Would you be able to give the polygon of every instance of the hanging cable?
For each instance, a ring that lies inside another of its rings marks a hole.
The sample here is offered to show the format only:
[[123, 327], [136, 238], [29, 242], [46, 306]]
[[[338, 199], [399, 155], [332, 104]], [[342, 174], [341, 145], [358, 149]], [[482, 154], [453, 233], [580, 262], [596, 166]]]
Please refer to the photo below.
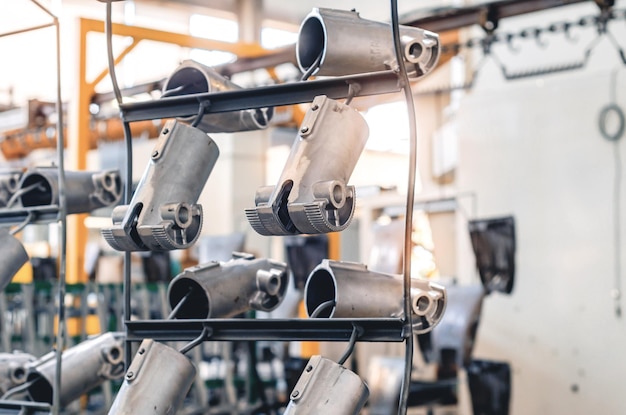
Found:
[[34, 213], [31, 211], [29, 211], [26, 218], [25, 217], [24, 221], [15, 228], [10, 231], [10, 235], [15, 235], [24, 229], [31, 222], [34, 217]]
[[334, 300], [330, 300], [320, 304], [311, 314], [308, 318], [316, 318], [325, 310], [330, 307], [336, 306], [336, 302]]
[[399, 81], [402, 86], [407, 106], [410, 132], [409, 170], [405, 222], [404, 245], [403, 278], [403, 284], [404, 288], [403, 297], [406, 342], [405, 367], [400, 394], [398, 409], [398, 415], [405, 415], [407, 409], [409, 386], [411, 378], [414, 341], [412, 333], [412, 318], [410, 293], [411, 285], [412, 229], [417, 157], [417, 143], [415, 109], [412, 93], [402, 54], [402, 49], [400, 39], [398, 8], [397, 0], [390, 0], [391, 8], [392, 33], [397, 64]]
[[322, 50], [320, 53], [311, 65], [303, 75], [301, 78], [301, 81], [305, 81], [309, 79], [316, 70], [319, 69], [321, 62], [323, 54]]
[[199, 337], [198, 337], [189, 343], [179, 350], [180, 354], [185, 354], [203, 342], [208, 334], [209, 334], [209, 328], [208, 326], [204, 326], [202, 331]]
[[6, 400], [15, 395], [19, 393], [27, 391], [29, 387], [33, 385], [37, 380], [38, 379], [35, 379], [13, 388], [6, 391], [0, 398], [0, 400]]
[[11, 196], [6, 205], [6, 208], [11, 208], [17, 201], [20, 197], [36, 189], [44, 191], [42, 184], [38, 182], [20, 189], [18, 190]]
[[172, 311], [167, 317], [168, 321], [175, 318], [177, 314], [188, 299], [192, 293], [193, 290], [190, 288], [188, 292], [177, 304]]
[[362, 328], [354, 324], [353, 325], [353, 329], [349, 341], [348, 345], [344, 353], [337, 362], [339, 365], [343, 365], [347, 360], [353, 352], [356, 344], [356, 341], [363, 331]]
[[198, 112], [195, 119], [194, 120], [191, 124], [192, 127], [196, 128], [200, 124], [205, 113], [205, 109], [210, 105], [210, 101], [202, 101], [199, 103], [199, 107]]

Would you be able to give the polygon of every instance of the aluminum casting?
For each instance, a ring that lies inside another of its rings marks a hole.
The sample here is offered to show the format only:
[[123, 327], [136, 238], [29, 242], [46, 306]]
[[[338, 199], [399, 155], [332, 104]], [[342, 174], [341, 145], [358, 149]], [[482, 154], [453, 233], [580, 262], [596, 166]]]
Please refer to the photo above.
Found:
[[[192, 60], [185, 60], [170, 76], [166, 81], [163, 88], [162, 98], [192, 94], [209, 93], [242, 89], [242, 88], [221, 75], [213, 69]], [[273, 115], [273, 108], [250, 109], [230, 112], [208, 114], [201, 116], [201, 120], [194, 126], [207, 133], [213, 133], [246, 131], [263, 129], [267, 127]], [[196, 116], [179, 119], [185, 122], [191, 123], [195, 121]]]
[[246, 209], [248, 221], [255, 231], [262, 235], [318, 234], [344, 230], [350, 223], [353, 216], [355, 205], [355, 189], [347, 183], [366, 143], [369, 133], [369, 129], [364, 119], [354, 108], [323, 96], [319, 96], [314, 99], [311, 108], [307, 111], [280, 178], [277, 186], [262, 187], [257, 190], [255, 200], [256, 208]]
[[288, 286], [289, 278], [286, 264], [268, 259], [254, 259], [252, 255], [236, 254], [232, 260], [225, 262], [212, 262], [187, 269], [172, 280], [168, 289], [168, 296], [170, 304], [173, 309], [185, 298], [184, 302], [177, 308], [176, 317], [184, 319], [228, 318], [252, 309], [262, 311], [270, 311], [276, 308], [282, 301]]
[[359, 376], [333, 361], [318, 355], [311, 357], [290, 396], [290, 401], [283, 415], [358, 415], [365, 404], [369, 395], [368, 387]]
[[200, 234], [203, 218], [201, 205], [196, 203], [219, 155], [219, 149], [213, 140], [204, 132], [171, 119], [166, 123], [154, 148], [148, 165], [129, 205], [117, 206], [112, 213], [113, 227], [102, 229], [102, 235], [112, 248], [121, 251], [171, 250], [188, 248], [196, 241]]
[[0, 172], [0, 208], [8, 207], [7, 205], [13, 195], [19, 188], [19, 183], [23, 172], [16, 170], [12, 171], [8, 171]]
[[[402, 297], [404, 281], [398, 276], [370, 271], [362, 264], [325, 260], [310, 273], [306, 284], [304, 298], [308, 316], [331, 318], [353, 318], [400, 317], [404, 315]], [[420, 334], [431, 331], [440, 321], [444, 313], [447, 301], [445, 288], [435, 283], [426, 280], [411, 278], [411, 300], [413, 316], [413, 333]], [[325, 304], [323, 309], [317, 309]]]
[[0, 245], [2, 248], [0, 252], [0, 290], [4, 290], [9, 284], [14, 276], [27, 261], [29, 261], [29, 257], [20, 240], [11, 235], [7, 229], [0, 228]]
[[170, 347], [150, 339], [144, 339], [140, 345], [137, 353], [126, 373], [124, 381], [113, 404], [107, 414], [112, 415], [137, 415], [141, 414], [162, 415], [171, 415], [176, 414], [191, 386], [196, 376], [196, 369], [190, 360], [181, 353]]
[[[67, 206], [66, 214], [87, 213], [99, 208], [113, 205], [119, 201], [122, 193], [122, 187], [119, 171], [115, 170], [109, 170], [100, 172], [65, 171], [65, 191]], [[39, 167], [23, 173], [19, 191], [23, 192], [20, 198], [23, 207], [54, 205], [59, 205], [59, 179], [57, 167]]]
[[[83, 341], [77, 345], [66, 350], [62, 354], [62, 369], [60, 399], [60, 405], [65, 406], [87, 392], [108, 380], [120, 378], [123, 374], [124, 367], [123, 356], [123, 333], [106, 333], [97, 337]], [[52, 404], [53, 396], [53, 388], [56, 371], [56, 352], [50, 352], [34, 362], [29, 367], [29, 373], [27, 377], [27, 382], [33, 382], [28, 388], [28, 394], [33, 401], [44, 402]]]
[[16, 351], [12, 353], [0, 353], [0, 397], [13, 388], [24, 384], [27, 378], [27, 369], [26, 367], [28, 363], [35, 361], [35, 357], [29, 354]]
[[[314, 71], [310, 74], [335, 76], [395, 69], [397, 65], [393, 44], [392, 31], [389, 24], [362, 19], [358, 12], [319, 8], [314, 8], [301, 24], [296, 47], [297, 61], [302, 72]], [[416, 78], [426, 75], [436, 66], [440, 53], [439, 37], [435, 33], [419, 28], [407, 26], [400, 26], [401, 44], [404, 59], [409, 77]]]
[[456, 368], [467, 367], [471, 361], [473, 348], [481, 313], [482, 303], [486, 293], [482, 285], [463, 286], [455, 285], [446, 286], [448, 297], [448, 306], [439, 326], [430, 333], [431, 338], [429, 349], [424, 351], [424, 356], [427, 360], [441, 363], [441, 354], [443, 350], [454, 350]]

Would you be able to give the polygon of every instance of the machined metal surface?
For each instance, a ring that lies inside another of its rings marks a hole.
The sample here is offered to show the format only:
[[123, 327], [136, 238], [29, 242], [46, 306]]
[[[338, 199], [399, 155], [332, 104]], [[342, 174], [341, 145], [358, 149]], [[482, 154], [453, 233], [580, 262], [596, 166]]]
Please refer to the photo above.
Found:
[[283, 415], [354, 415], [359, 414], [366, 402], [369, 395], [369, 391], [366, 384], [358, 375], [333, 361], [318, 355], [312, 356], [290, 395], [290, 401]]
[[271, 311], [280, 305], [289, 284], [289, 275], [286, 264], [268, 259], [255, 259], [251, 255], [234, 258], [226, 262], [212, 262], [187, 269], [172, 280], [168, 289], [168, 297], [173, 310], [184, 297], [185, 301], [177, 311], [176, 317], [184, 319], [219, 318], [233, 317], [251, 309], [263, 311]]
[[2, 248], [0, 252], [0, 290], [4, 290], [18, 271], [30, 259], [25, 249], [20, 240], [11, 235], [7, 229], [0, 228], [0, 245]]
[[358, 318], [348, 319], [332, 318], [334, 319], [216, 319], [202, 320], [198, 319], [182, 320], [134, 320], [126, 322], [128, 340], [137, 341], [146, 338], [152, 338], [159, 341], [190, 341], [197, 338], [206, 326], [209, 331], [205, 338], [214, 341], [317, 341], [344, 342], [349, 340], [356, 324], [362, 331], [357, 341], [376, 342], [380, 341], [395, 342], [401, 342], [405, 339], [402, 320], [387, 318], [365, 319]]
[[319, 96], [314, 99], [311, 107], [306, 114], [277, 185], [259, 188], [256, 193], [255, 202], [256, 208], [246, 209], [247, 219], [255, 231], [262, 235], [316, 234], [341, 231], [350, 224], [355, 209], [355, 189], [347, 183], [366, 143], [369, 133], [367, 124], [361, 115], [354, 108], [323, 96]]
[[24, 384], [27, 378], [27, 364], [34, 361], [35, 357], [27, 353], [15, 351], [12, 353], [0, 353], [0, 396], [4, 395], [9, 390], [17, 386]]
[[[307, 315], [312, 316], [315, 312], [317, 317], [332, 318], [402, 317], [404, 313], [403, 306], [403, 280], [398, 276], [370, 271], [362, 264], [325, 260], [310, 273], [306, 284], [304, 298]], [[426, 280], [411, 278], [411, 301], [413, 317], [413, 333], [420, 334], [431, 331], [439, 322], [444, 314], [447, 301], [445, 288], [435, 283]], [[323, 309], [317, 309], [325, 304]]]
[[213, 140], [204, 132], [171, 119], [166, 123], [154, 148], [148, 165], [129, 205], [117, 206], [112, 213], [113, 227], [102, 229], [102, 235], [112, 248], [121, 251], [141, 251], [152, 250], [159, 251], [189, 248], [200, 236], [203, 218], [202, 207], [196, 202], [219, 156], [219, 150]]
[[[193, 94], [208, 93], [241, 89], [241, 87], [224, 77], [215, 70], [192, 60], [185, 60], [169, 77], [166, 81], [163, 88], [163, 97], [170, 97]], [[273, 115], [273, 107], [247, 109], [226, 113], [202, 115], [197, 128], [207, 133], [236, 132], [263, 129], [267, 127]], [[198, 115], [180, 118], [181, 121], [193, 123]], [[200, 107], [210, 106], [210, 99], [200, 103], [196, 112], [200, 113]]]
[[[394, 51], [391, 26], [385, 23], [362, 19], [357, 11], [348, 11], [320, 8], [314, 8], [301, 24], [296, 47], [297, 60], [302, 73], [314, 69], [312, 75], [337, 76], [359, 73], [365, 73], [398, 68]], [[416, 78], [426, 75], [436, 66], [440, 53], [439, 36], [435, 33], [415, 27], [400, 26], [400, 39], [403, 57], [409, 77]]]
[[177, 413], [196, 376], [196, 369], [190, 360], [181, 353], [170, 347], [146, 338], [140, 345], [137, 353], [124, 377], [124, 381], [113, 404], [107, 414], [112, 415], [135, 415], [142, 414], [165, 415], [172, 415]]
[[[109, 170], [100, 172], [65, 171], [65, 192], [67, 204], [67, 214], [87, 213], [99, 208], [113, 205], [120, 200], [122, 192], [121, 178], [118, 170]], [[40, 206], [59, 205], [59, 179], [57, 167], [39, 167], [23, 173], [18, 191], [24, 192], [20, 197], [21, 205], [25, 208]]]
[[13, 195], [19, 188], [19, 183], [22, 175], [22, 171], [16, 170], [6, 171], [0, 172], [0, 208], [6, 207], [8, 203]]
[[[87, 392], [108, 380], [119, 378], [123, 375], [124, 364], [123, 359], [123, 335], [119, 333], [106, 333], [97, 337], [83, 341], [77, 345], [66, 350], [62, 354], [62, 371], [60, 397], [60, 405], [65, 406]], [[42, 402], [51, 404], [53, 399], [53, 388], [56, 371], [56, 352], [53, 351], [43, 356], [29, 366], [27, 382], [33, 382], [28, 388], [28, 394], [33, 401]]]

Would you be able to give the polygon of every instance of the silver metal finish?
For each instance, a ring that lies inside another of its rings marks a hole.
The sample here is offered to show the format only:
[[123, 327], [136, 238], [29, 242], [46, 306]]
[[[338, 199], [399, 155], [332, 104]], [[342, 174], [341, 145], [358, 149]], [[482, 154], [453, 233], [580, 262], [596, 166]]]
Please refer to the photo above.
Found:
[[113, 226], [102, 230], [103, 238], [115, 249], [121, 251], [170, 250], [188, 248], [196, 241], [200, 234], [203, 218], [201, 205], [196, 203], [205, 184], [219, 156], [219, 149], [213, 140], [204, 132], [171, 119], [165, 125], [153, 150], [150, 162], [147, 167], [129, 205], [117, 206], [112, 213]]
[[0, 228], [0, 245], [2, 248], [0, 251], [0, 290], [4, 290], [8, 286], [12, 279], [19, 270], [29, 259], [29, 257], [25, 249], [20, 241], [12, 235], [11, 235], [7, 229]]
[[124, 382], [115, 400], [108, 413], [110, 415], [172, 415], [176, 414], [191, 386], [195, 379], [196, 369], [190, 360], [175, 349], [150, 339], [144, 339], [140, 345], [137, 353], [125, 375]]
[[341, 231], [349, 225], [353, 216], [355, 205], [355, 188], [347, 184], [368, 138], [369, 129], [363, 117], [353, 108], [324, 96], [319, 96], [314, 99], [311, 108], [307, 111], [280, 178], [277, 186], [258, 188], [255, 199], [256, 208], [245, 209], [248, 220], [255, 231], [262, 235], [316, 234]]
[[22, 171], [16, 170], [14, 171], [8, 171], [0, 172], [0, 208], [6, 207], [11, 197], [19, 188], [19, 183], [22, 175]]
[[[170, 76], [166, 81], [163, 88], [163, 97], [169, 97], [202, 93], [210, 93], [242, 89], [242, 88], [221, 75], [213, 69], [192, 60], [185, 60]], [[267, 127], [273, 115], [273, 108], [248, 109], [237, 111], [203, 115], [196, 127], [207, 133], [213, 133], [247, 131], [263, 129]], [[194, 122], [196, 116], [179, 119], [182, 121], [190, 123]]]
[[[312, 75], [340, 76], [350, 74], [372, 72], [397, 68], [390, 24], [361, 19], [358, 12], [318, 8], [314, 8], [301, 24], [296, 49], [298, 65], [304, 73], [319, 61], [319, 69], [314, 71]], [[414, 78], [422, 77], [430, 72], [437, 64], [440, 53], [439, 37], [435, 33], [415, 27], [400, 26], [401, 44], [408, 76]]]
[[485, 296], [485, 288], [481, 285], [462, 286], [458, 285], [450, 285], [445, 288], [448, 295], [448, 306], [440, 325], [431, 333], [431, 349], [427, 357], [429, 361], [441, 361], [441, 350], [455, 350], [457, 367], [466, 367], [470, 362], [482, 307], [482, 303]]
[[9, 390], [24, 383], [27, 378], [27, 364], [34, 361], [35, 357], [29, 354], [16, 351], [12, 353], [0, 353], [0, 396], [4, 395]]
[[[402, 299], [403, 280], [398, 276], [370, 271], [362, 264], [325, 260], [311, 272], [306, 283], [304, 296], [306, 309], [309, 316], [321, 305], [330, 301], [329, 306], [319, 312], [318, 317], [337, 318], [399, 317], [404, 315]], [[447, 301], [445, 288], [435, 283], [425, 280], [413, 278], [411, 282], [411, 301], [413, 316], [413, 333], [420, 334], [431, 331], [440, 321], [444, 313]]]
[[[120, 201], [122, 190], [120, 174], [116, 169], [99, 172], [65, 171], [65, 190], [67, 205], [67, 214], [86, 213], [99, 208], [112, 205]], [[57, 167], [39, 167], [26, 172], [22, 177], [20, 184], [20, 191], [24, 191], [20, 198], [23, 207], [29, 207], [59, 204], [59, 176]]]
[[176, 317], [184, 319], [223, 318], [231, 317], [249, 310], [271, 311], [280, 305], [288, 286], [289, 277], [286, 264], [266, 259], [255, 259], [251, 255], [240, 257], [236, 257], [227, 262], [212, 262], [187, 269], [172, 280], [168, 289], [168, 296], [171, 307], [174, 308], [185, 296], [190, 295], [177, 312]]
[[368, 387], [359, 376], [335, 362], [320, 356], [312, 356], [290, 395], [290, 401], [283, 415], [358, 415], [365, 404], [369, 395]]
[[[60, 405], [65, 406], [87, 392], [103, 383], [104, 381], [121, 377], [123, 373], [123, 344], [122, 335], [118, 333], [106, 333], [97, 337], [84, 341], [77, 345], [66, 350], [62, 354], [62, 372], [60, 394]], [[27, 381], [32, 383], [28, 389], [28, 394], [33, 401], [51, 403], [53, 398], [53, 388], [56, 371], [56, 355], [54, 351], [45, 355], [30, 365]]]

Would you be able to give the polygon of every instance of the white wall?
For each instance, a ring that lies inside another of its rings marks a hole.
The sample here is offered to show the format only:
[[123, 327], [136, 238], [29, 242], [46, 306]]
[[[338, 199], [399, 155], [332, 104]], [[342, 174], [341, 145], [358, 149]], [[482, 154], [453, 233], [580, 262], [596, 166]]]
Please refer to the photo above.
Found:
[[[587, 70], [506, 82], [492, 64], [480, 73], [477, 86], [463, 98], [456, 120], [459, 133], [460, 157], [456, 187], [458, 192], [475, 191], [478, 199], [478, 216], [485, 217], [510, 214], [516, 217], [518, 250], [516, 283], [512, 296], [492, 295], [485, 302], [475, 353], [476, 357], [510, 361], [513, 369], [512, 414], [626, 414], [626, 400], [623, 396], [622, 378], [626, 370], [626, 328], [623, 318], [616, 318], [611, 293], [614, 286], [614, 226], [613, 213], [615, 174], [614, 156], [616, 151], [626, 161], [624, 137], [616, 146], [602, 138], [597, 127], [600, 108], [609, 103], [610, 73], [618, 67], [617, 101], [626, 108], [626, 70], [605, 40], [594, 52]], [[593, 4], [512, 21], [509, 27], [538, 25], [555, 20], [574, 19], [594, 11]], [[556, 41], [541, 53], [557, 62], [570, 61], [581, 55], [588, 38], [582, 34], [578, 49], [564, 51]], [[542, 65], [538, 52], [523, 52], [510, 62], [530, 67]], [[460, 268], [461, 278], [473, 278], [472, 257], [466, 255]], [[626, 36], [626, 28], [622, 21], [612, 25], [616, 38], [623, 43]], [[468, 236], [461, 234], [460, 245], [469, 252]], [[625, 201], [624, 174], [620, 187], [622, 208]], [[626, 263], [626, 253], [622, 246], [620, 252], [622, 264]], [[622, 214], [621, 238], [626, 237]]]

